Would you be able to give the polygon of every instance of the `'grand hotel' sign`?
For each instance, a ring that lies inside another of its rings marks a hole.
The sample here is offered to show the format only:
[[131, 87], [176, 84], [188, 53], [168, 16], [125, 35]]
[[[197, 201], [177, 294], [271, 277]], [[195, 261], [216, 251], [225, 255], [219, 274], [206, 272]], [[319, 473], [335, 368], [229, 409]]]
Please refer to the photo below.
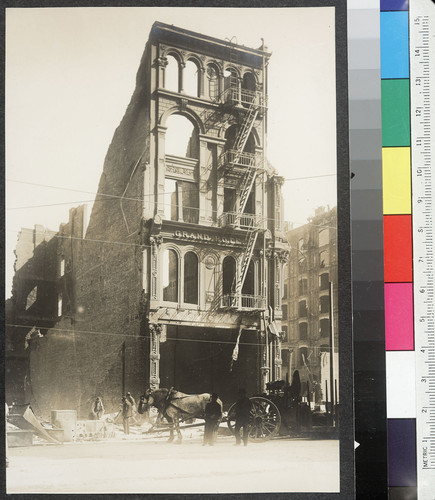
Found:
[[176, 230], [173, 234], [174, 238], [179, 240], [195, 242], [208, 243], [230, 246], [240, 246], [245, 244], [244, 239], [239, 237], [224, 235], [212, 235], [204, 233], [195, 232], [189, 231]]

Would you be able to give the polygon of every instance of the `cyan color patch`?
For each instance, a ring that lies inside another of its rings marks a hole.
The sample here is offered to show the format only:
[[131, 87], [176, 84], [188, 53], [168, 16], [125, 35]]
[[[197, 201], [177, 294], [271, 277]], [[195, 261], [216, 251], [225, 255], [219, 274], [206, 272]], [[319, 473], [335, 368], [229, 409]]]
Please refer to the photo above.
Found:
[[404, 11], [400, 12], [380, 12], [381, 38], [381, 79], [409, 78], [409, 52], [408, 29], [408, 12]]

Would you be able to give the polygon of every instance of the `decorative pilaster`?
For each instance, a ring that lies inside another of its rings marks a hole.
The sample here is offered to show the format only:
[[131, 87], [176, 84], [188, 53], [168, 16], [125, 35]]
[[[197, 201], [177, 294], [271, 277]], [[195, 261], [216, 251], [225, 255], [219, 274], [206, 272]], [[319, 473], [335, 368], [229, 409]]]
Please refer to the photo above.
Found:
[[160, 381], [159, 374], [160, 347], [160, 336], [162, 332], [163, 325], [156, 323], [149, 323], [150, 341], [150, 388], [153, 390], [158, 389]]
[[158, 251], [160, 246], [162, 242], [162, 236], [151, 236], [149, 240], [151, 247], [151, 288], [150, 292], [151, 300], [158, 300]]
[[281, 338], [279, 337], [275, 337], [273, 341], [275, 346], [274, 371], [276, 380], [281, 380], [282, 361], [281, 352]]

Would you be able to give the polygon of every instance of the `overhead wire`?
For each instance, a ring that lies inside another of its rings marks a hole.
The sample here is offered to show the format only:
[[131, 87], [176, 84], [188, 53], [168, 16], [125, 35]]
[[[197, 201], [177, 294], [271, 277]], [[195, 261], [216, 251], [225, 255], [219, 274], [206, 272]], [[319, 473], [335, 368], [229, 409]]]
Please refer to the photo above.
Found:
[[[152, 337], [148, 335], [135, 335], [131, 334], [110, 332], [91, 330], [81, 330], [33, 325], [35, 324], [29, 325], [6, 323], [5, 326], [26, 329], [35, 328], [41, 330], [47, 330], [54, 333], [55, 331], [69, 333], [102, 336], [116, 337], [120, 339], [126, 338], [130, 338], [138, 340], [150, 340]], [[216, 340], [191, 339], [176, 337], [170, 337], [166, 336], [166, 341], [176, 341], [189, 342], [213, 344], [223, 344], [234, 345], [234, 341]], [[239, 345], [254, 346], [264, 346], [264, 343], [246, 342], [239, 342]], [[308, 345], [304, 344], [304, 347], [311, 348], [328, 349], [329, 346]], [[237, 330], [237, 328], [225, 328], [224, 330], [228, 331]], [[175, 325], [167, 324], [167, 326], [179, 326]], [[209, 327], [215, 329], [217, 327]]]

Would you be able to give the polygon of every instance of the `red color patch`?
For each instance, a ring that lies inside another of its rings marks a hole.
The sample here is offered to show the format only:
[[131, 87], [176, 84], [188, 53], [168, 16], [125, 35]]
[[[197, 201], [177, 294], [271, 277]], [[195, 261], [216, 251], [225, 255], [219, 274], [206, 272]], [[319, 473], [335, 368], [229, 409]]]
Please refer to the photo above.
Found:
[[386, 283], [403, 282], [412, 282], [412, 222], [411, 215], [392, 215], [388, 216], [384, 216], [384, 278]]

